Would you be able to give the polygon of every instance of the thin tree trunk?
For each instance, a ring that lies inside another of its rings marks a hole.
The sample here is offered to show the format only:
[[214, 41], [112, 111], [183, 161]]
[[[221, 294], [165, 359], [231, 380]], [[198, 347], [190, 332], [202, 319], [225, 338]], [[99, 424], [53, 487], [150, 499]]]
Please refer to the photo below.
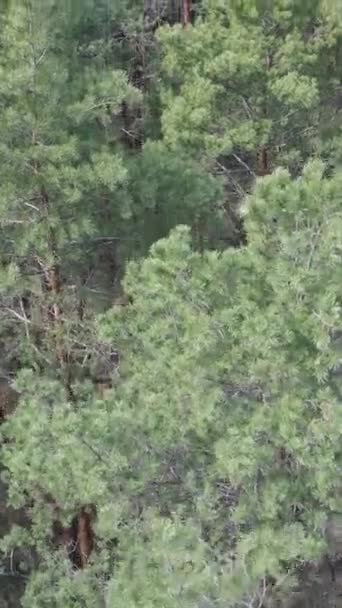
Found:
[[[72, 389], [72, 381], [70, 363], [70, 354], [65, 346], [64, 340], [62, 334], [63, 319], [62, 316], [61, 300], [63, 284], [61, 276], [60, 266], [58, 260], [55, 236], [52, 229], [48, 228], [47, 238], [51, 256], [54, 261], [53, 265], [47, 266], [42, 259], [39, 262], [43, 275], [43, 282], [46, 292], [52, 295], [52, 303], [49, 303], [48, 310], [48, 318], [49, 324], [53, 330], [55, 337], [55, 344], [57, 357], [64, 380], [64, 385], [69, 399], [73, 401], [74, 397]], [[41, 198], [46, 220], [48, 223], [50, 202], [47, 190], [43, 187], [41, 190]]]
[[[258, 176], [264, 176], [269, 174], [272, 172], [271, 165], [272, 167], [271, 156], [269, 146], [265, 145], [260, 147], [258, 153], [257, 168], [257, 172]], [[265, 91], [264, 96], [265, 102], [263, 110], [263, 118], [267, 119], [269, 114], [268, 99], [267, 91]], [[272, 69], [273, 63], [273, 56], [269, 52], [266, 58], [266, 64], [265, 68], [267, 73]]]

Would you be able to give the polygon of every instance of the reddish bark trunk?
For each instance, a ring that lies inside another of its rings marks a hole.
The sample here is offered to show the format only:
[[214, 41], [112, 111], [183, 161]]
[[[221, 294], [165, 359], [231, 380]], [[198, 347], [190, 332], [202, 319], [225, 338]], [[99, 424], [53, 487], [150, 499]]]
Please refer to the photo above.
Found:
[[69, 399], [73, 402], [74, 396], [72, 388], [71, 365], [71, 359], [69, 350], [65, 347], [65, 342], [62, 335], [59, 334], [63, 324], [62, 311], [60, 303], [62, 288], [62, 282], [60, 274], [60, 269], [57, 263], [49, 268], [43, 268], [44, 274], [44, 283], [46, 291], [52, 295], [53, 302], [48, 307], [48, 320], [52, 331], [55, 335], [55, 345], [57, 358], [63, 375], [65, 388]]
[[[78, 514], [74, 517], [70, 526], [63, 527], [59, 521], [55, 521], [53, 528], [55, 541], [57, 545], [64, 547], [69, 558], [74, 567], [78, 569], [84, 569], [88, 562], [93, 548], [94, 536], [92, 526], [92, 520], [95, 514], [95, 510], [82, 508]], [[58, 508], [55, 510], [58, 512]]]
[[191, 0], [183, 0], [183, 25], [185, 26], [191, 23]]
[[268, 175], [271, 173], [269, 156], [268, 150], [266, 146], [264, 146], [259, 150], [258, 167], [258, 176], [263, 176]]
[[91, 515], [83, 509], [82, 509], [78, 517], [77, 538], [77, 543], [79, 558], [80, 568], [85, 568], [88, 562], [93, 546], [93, 533], [92, 528]]

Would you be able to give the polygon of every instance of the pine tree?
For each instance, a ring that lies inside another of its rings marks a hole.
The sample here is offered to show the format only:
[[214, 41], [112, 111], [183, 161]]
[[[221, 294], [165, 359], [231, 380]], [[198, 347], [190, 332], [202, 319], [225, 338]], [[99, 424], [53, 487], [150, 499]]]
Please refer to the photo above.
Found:
[[[125, 193], [127, 175], [117, 135], [122, 103], [135, 104], [141, 99], [123, 71], [108, 63], [108, 49], [104, 40], [91, 38], [87, 19], [79, 21], [56, 2], [43, 3], [32, 1], [9, 7], [2, 17], [0, 70], [2, 74], [0, 97], [2, 111], [1, 130], [1, 253], [1, 336], [3, 347], [1, 364], [6, 372], [17, 373], [19, 369], [28, 367], [31, 373], [28, 382], [37, 387], [40, 411], [36, 418], [41, 422], [49, 408], [46, 390], [52, 384], [59, 396], [60, 405], [78, 401], [73, 386], [79, 377], [92, 372], [85, 364], [90, 356], [101, 366], [100, 355], [91, 333], [91, 323], [84, 313], [82, 283], [91, 273], [93, 260], [86, 260], [90, 242], [105, 241], [108, 233], [112, 237], [114, 224], [118, 228], [127, 221], [129, 200]], [[44, 507], [39, 511], [39, 503], [45, 500], [45, 511], [52, 508], [58, 526], [66, 509], [71, 518], [76, 518], [79, 537], [83, 520], [87, 517], [84, 504], [77, 503], [72, 514], [67, 502], [60, 513], [54, 501], [55, 495], [47, 496], [38, 489], [32, 496], [41, 518], [44, 513]], [[88, 557], [80, 550], [78, 562], [82, 565]]]
[[[145, 2], [145, 12], [133, 2], [32, 0], [15, 5], [8, 1], [1, 15], [0, 154], [0, 297], [2, 366], [15, 377], [20, 398], [15, 412], [2, 412], [2, 458], [11, 506], [24, 509], [30, 523], [27, 529], [16, 528], [0, 545], [5, 556], [18, 546], [28, 550], [30, 575], [23, 605], [31, 608], [114, 605], [131, 607], [258, 606], [292, 586], [298, 564], [319, 557], [326, 548], [322, 532], [326, 519], [341, 512], [339, 479], [341, 432], [341, 173], [336, 171], [341, 149], [338, 90], [340, 80], [341, 24], [331, 2], [286, 3], [277, 1], [166, 3], [156, 22], [154, 3]], [[222, 250], [218, 243], [233, 209], [229, 182], [239, 204], [234, 243], [243, 222], [247, 240], [243, 248]], [[164, 21], [183, 23], [159, 30], [165, 72], [159, 73], [159, 48], [153, 32]], [[111, 307], [126, 263], [130, 259], [123, 285], [125, 298]], [[267, 174], [281, 163], [287, 167], [258, 180], [250, 197], [244, 199], [258, 175]], [[320, 152], [328, 163], [311, 162], [302, 170], [306, 158]]]
[[[107, 200], [111, 200], [110, 215], [103, 220], [113, 226], [127, 216], [127, 198], [119, 193], [125, 183], [127, 172], [120, 153], [101, 124], [120, 111], [122, 101], [137, 95], [124, 73], [105, 66], [101, 52], [87, 62], [87, 44], [80, 49], [65, 26], [65, 15], [57, 11], [55, 3], [32, 3], [16, 7], [3, 17], [1, 66], [2, 72], [1, 98], [2, 108], [1, 135], [1, 191], [2, 265], [4, 276], [4, 310], [6, 322], [12, 317], [15, 332], [19, 323], [25, 331], [30, 358], [35, 357], [38, 342], [52, 336], [60, 368], [64, 367], [67, 354], [60, 334], [72, 290], [74, 262], [82, 257], [82, 248], [84, 241], [98, 235], [102, 220], [97, 212], [100, 204], [105, 217]], [[37, 357], [40, 365], [44, 362], [43, 353]]]
[[[284, 574], [295, 574], [297, 564], [319, 557], [325, 546], [322, 531], [327, 514], [341, 510], [339, 477], [341, 434], [340, 408], [341, 398], [339, 333], [341, 322], [341, 173], [326, 178], [322, 164], [314, 162], [307, 166], [302, 177], [293, 180], [285, 169], [261, 180], [245, 207], [248, 245], [245, 249], [198, 253], [192, 249], [189, 228], [181, 227], [153, 246], [148, 259], [130, 264], [124, 285], [133, 303], [115, 308], [99, 321], [100, 339], [106, 339], [120, 351], [120, 364], [113, 379], [114, 388], [100, 399], [85, 385], [78, 386], [78, 407], [65, 402], [59, 384], [42, 382], [22, 373], [23, 398], [18, 410], [5, 426], [5, 461], [10, 474], [10, 498], [17, 507], [33, 500], [31, 540], [41, 555], [40, 567], [31, 577], [25, 604], [29, 606], [100, 605], [105, 597], [108, 605], [148, 606], [186, 606], [205, 602], [221, 606], [240, 606], [242, 601], [254, 604], [281, 591]], [[83, 505], [96, 505], [95, 543], [90, 562], [80, 577], [73, 577], [70, 564], [53, 544], [53, 524], [58, 508], [65, 520]]]
[[[199, 255], [191, 250], [188, 230], [180, 229], [153, 247], [149, 260], [129, 268], [125, 286], [134, 303], [127, 311], [110, 313], [104, 326], [107, 336], [123, 346], [122, 385], [117, 388], [116, 403], [124, 403], [126, 436], [131, 433], [139, 486], [146, 476], [156, 493], [142, 503], [141, 539], [127, 544], [113, 582], [113, 596], [134, 606], [176, 601], [185, 606], [206, 599], [216, 605], [238, 605], [243, 596], [253, 606], [264, 593], [271, 593], [271, 580], [279, 584], [287, 571], [295, 573], [296, 564], [318, 557], [325, 546], [322, 531], [326, 514], [341, 511], [339, 474], [341, 435], [340, 405], [341, 245], [341, 173], [330, 179], [323, 177], [324, 167], [316, 162], [307, 166], [302, 177], [294, 181], [284, 169], [260, 182], [245, 210], [249, 245], [245, 250]], [[139, 573], [137, 589], [129, 584], [131, 568]]]
[[334, 116], [338, 110], [336, 102], [336, 87], [341, 78], [340, 63], [337, 59], [341, 51], [341, 28], [333, 17], [332, 9], [323, 12], [320, 2], [285, 3], [280, 0], [272, 3], [259, 1], [222, 3], [218, 0], [204, 2], [203, 13], [192, 28], [166, 27], [160, 30], [159, 35], [164, 56], [164, 73], [168, 79], [164, 85], [163, 133], [168, 144], [177, 149], [188, 150], [188, 154], [211, 164], [213, 171], [223, 173], [233, 193], [241, 198], [241, 193], [255, 176], [268, 174], [279, 165], [285, 165], [298, 174], [306, 160], [320, 149], [323, 127], [327, 131], [337, 125]]

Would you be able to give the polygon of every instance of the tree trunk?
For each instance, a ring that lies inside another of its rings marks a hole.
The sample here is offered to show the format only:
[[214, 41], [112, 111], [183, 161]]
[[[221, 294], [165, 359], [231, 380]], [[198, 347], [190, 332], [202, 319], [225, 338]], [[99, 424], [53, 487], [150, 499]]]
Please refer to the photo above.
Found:
[[191, 23], [191, 0], [183, 0], [183, 25], [186, 26]]
[[82, 509], [78, 517], [77, 542], [79, 558], [79, 566], [81, 569], [85, 568], [88, 562], [93, 546], [93, 533], [92, 528], [91, 515], [84, 509]]
[[[92, 522], [95, 515], [95, 508], [81, 508], [79, 512], [73, 519], [70, 526], [62, 526], [59, 519], [56, 519], [53, 524], [53, 531], [54, 541], [57, 547], [61, 546], [65, 549], [66, 553], [75, 569], [84, 569], [88, 562], [93, 548], [94, 536]], [[55, 506], [56, 515], [59, 516], [59, 508]]]
[[[70, 354], [65, 346], [64, 340], [62, 334], [63, 319], [62, 316], [61, 299], [63, 284], [60, 268], [58, 261], [56, 242], [54, 233], [52, 229], [48, 227], [47, 238], [51, 256], [54, 261], [52, 265], [47, 265], [44, 260], [38, 259], [38, 262], [41, 269], [45, 291], [52, 296], [52, 303], [48, 303], [47, 319], [48, 325], [47, 332], [51, 329], [55, 337], [55, 343], [56, 353], [62, 374], [66, 391], [69, 399], [74, 400], [72, 388], [72, 383], [70, 363]], [[41, 190], [41, 199], [46, 219], [48, 222], [50, 204], [47, 190], [43, 187]]]
[[19, 394], [12, 388], [6, 380], [0, 380], [0, 423], [6, 420], [14, 411], [18, 403], [19, 398]]
[[[270, 146], [264, 145], [260, 147], [258, 152], [257, 169], [257, 175], [262, 177], [263, 176], [268, 175], [272, 172], [271, 165], [271, 157], [269, 147]], [[263, 118], [267, 120], [269, 113], [267, 88], [264, 92], [264, 98], [265, 100], [263, 110]], [[270, 52], [266, 55], [265, 68], [266, 72], [268, 72], [272, 69], [273, 65], [273, 58]]]
[[258, 167], [257, 172], [258, 176], [263, 176], [267, 175], [271, 173], [270, 166], [269, 158], [269, 154], [268, 150], [266, 146], [262, 146], [259, 151], [258, 163]]

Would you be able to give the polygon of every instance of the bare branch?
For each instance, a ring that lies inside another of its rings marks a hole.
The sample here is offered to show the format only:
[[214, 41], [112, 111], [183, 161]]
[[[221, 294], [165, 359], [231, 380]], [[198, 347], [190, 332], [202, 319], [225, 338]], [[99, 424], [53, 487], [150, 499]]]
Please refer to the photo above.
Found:
[[237, 154], [233, 153], [232, 155], [235, 159], [241, 165], [256, 179], [257, 176], [255, 172], [251, 169], [247, 163], [240, 158]]
[[14, 310], [8, 307], [6, 307], [5, 310], [13, 315], [19, 320], [27, 325], [27, 324], [31, 324], [31, 321], [25, 316], [23, 316]]
[[30, 320], [28, 319], [24, 308], [23, 300], [24, 299], [20, 298], [20, 305], [21, 311], [24, 321], [25, 325], [25, 329], [26, 335], [28, 341], [31, 342], [31, 338], [30, 334], [29, 329]]

